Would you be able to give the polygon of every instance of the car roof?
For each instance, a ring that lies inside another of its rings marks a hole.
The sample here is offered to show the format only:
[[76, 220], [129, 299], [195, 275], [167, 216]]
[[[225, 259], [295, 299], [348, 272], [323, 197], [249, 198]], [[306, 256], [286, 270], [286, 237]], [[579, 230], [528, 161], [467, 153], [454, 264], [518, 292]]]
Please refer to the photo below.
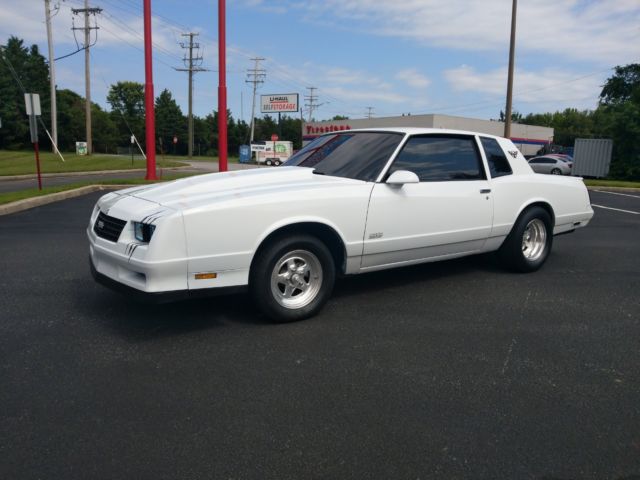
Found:
[[423, 134], [433, 134], [435, 133], [446, 134], [481, 135], [481, 136], [499, 139], [504, 137], [502, 137], [481, 132], [461, 130], [438, 128], [403, 127], [393, 127], [383, 128], [377, 127], [379, 128], [366, 128], [346, 130], [342, 130], [334, 132], [329, 132], [326, 134], [353, 132], [392, 132], [412, 135]]

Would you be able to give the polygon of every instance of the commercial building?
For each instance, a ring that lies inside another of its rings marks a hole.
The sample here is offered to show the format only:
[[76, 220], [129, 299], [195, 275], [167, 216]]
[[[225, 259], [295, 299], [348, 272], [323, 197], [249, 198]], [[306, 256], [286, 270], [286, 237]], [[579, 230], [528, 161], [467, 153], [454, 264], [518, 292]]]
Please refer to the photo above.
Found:
[[[302, 126], [303, 145], [322, 134], [334, 131], [367, 128], [406, 127], [440, 128], [472, 131], [502, 136], [504, 132], [504, 126], [503, 122], [436, 114], [427, 114], [425, 115], [411, 115], [391, 117], [323, 121], [319, 122], [305, 122]], [[554, 128], [543, 127], [516, 123], [512, 123], [511, 129], [512, 135], [511, 139], [524, 155], [534, 155], [544, 145], [553, 142]]]

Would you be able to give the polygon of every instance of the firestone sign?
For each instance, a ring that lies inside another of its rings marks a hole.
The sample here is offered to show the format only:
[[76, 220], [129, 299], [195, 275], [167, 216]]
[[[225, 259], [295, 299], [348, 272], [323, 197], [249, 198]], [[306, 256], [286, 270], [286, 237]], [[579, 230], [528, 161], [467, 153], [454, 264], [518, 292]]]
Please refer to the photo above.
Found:
[[327, 133], [347, 130], [351, 130], [351, 125], [337, 125], [319, 126], [305, 125], [306, 135], [322, 134]]
[[261, 113], [292, 112], [298, 112], [299, 97], [297, 93], [292, 94], [283, 94], [261, 95]]

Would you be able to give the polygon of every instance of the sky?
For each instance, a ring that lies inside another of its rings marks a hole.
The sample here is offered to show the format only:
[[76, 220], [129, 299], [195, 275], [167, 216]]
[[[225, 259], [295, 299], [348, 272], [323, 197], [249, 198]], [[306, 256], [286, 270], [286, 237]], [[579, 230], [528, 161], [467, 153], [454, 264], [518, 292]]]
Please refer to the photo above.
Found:
[[[340, 115], [363, 119], [370, 110], [374, 117], [435, 113], [486, 119], [497, 118], [505, 103], [511, 12], [510, 0], [227, 0], [227, 67], [228, 103], [234, 117], [250, 121], [252, 87], [246, 81], [253, 57], [264, 57], [265, 80], [258, 90], [259, 94], [299, 93], [302, 105], [309, 86], [316, 86], [319, 106], [312, 114], [318, 120]], [[595, 109], [601, 87], [616, 65], [640, 62], [640, 0], [520, 0], [517, 15], [516, 60], [513, 109], [523, 114], [562, 110], [568, 107]], [[188, 74], [174, 69], [184, 67], [183, 32], [198, 32], [202, 67], [210, 70], [194, 76], [194, 114], [203, 116], [217, 109], [217, 0], [152, 0], [153, 22], [154, 87], [156, 96], [167, 87], [186, 114], [187, 110]], [[144, 81], [142, 0], [90, 0], [89, 5], [104, 9], [96, 19], [99, 28], [95, 45], [91, 49], [92, 100], [109, 110], [106, 98], [110, 84], [123, 80]], [[0, 0], [0, 44], [13, 34], [38, 47], [47, 56], [44, 0]], [[75, 51], [71, 8], [82, 8], [85, 0], [51, 0], [60, 7], [52, 22], [56, 58]], [[55, 62], [58, 89], [69, 88], [84, 96], [84, 54], [80, 53]], [[83, 19], [76, 17], [75, 26], [82, 26]]]

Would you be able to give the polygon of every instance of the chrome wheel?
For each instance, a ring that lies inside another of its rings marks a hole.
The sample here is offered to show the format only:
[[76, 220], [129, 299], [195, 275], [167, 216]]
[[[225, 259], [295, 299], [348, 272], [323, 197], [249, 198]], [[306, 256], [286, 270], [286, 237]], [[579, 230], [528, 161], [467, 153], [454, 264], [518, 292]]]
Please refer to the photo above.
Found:
[[273, 297], [281, 306], [291, 309], [298, 309], [304, 307], [313, 301], [321, 290], [323, 279], [323, 271], [319, 259], [312, 253], [306, 250], [295, 250], [285, 254], [276, 262], [271, 274], [271, 290]]
[[533, 218], [527, 225], [523, 233], [522, 242], [522, 253], [525, 258], [530, 261], [536, 261], [542, 256], [545, 250], [547, 241], [547, 232], [545, 223], [540, 218]]
[[552, 171], [551, 169], [551, 174], [556, 175], [561, 175], [562, 173], [560, 169], [553, 169]]

